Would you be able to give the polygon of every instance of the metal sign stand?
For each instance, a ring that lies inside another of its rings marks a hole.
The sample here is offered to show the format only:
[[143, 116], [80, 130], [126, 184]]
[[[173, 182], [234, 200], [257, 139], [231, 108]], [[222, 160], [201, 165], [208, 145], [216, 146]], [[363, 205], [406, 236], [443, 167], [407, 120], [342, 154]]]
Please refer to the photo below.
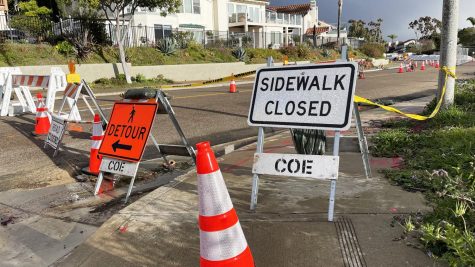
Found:
[[[93, 116], [95, 113], [91, 106], [87, 101], [86, 96], [87, 96], [91, 99], [93, 103], [95, 108], [105, 122], [105, 117], [103, 112], [101, 108], [97, 102], [94, 94], [87, 84], [83, 79], [77, 90], [77, 92], [74, 96], [71, 106], [70, 111], [66, 119], [61, 116], [62, 112], [68, 97], [65, 95], [59, 110], [56, 116], [63, 119], [65, 128], [66, 129], [68, 123], [73, 121], [70, 120], [74, 110], [78, 110], [77, 104], [80, 96]], [[48, 136], [45, 141], [44, 148], [46, 148], [48, 144], [55, 149], [53, 156], [54, 157], [56, 156], [60, 148], [61, 143], [64, 135], [65, 130], [64, 131], [63, 129], [60, 139], [59, 137], [59, 142], [56, 147], [52, 146], [48, 142], [47, 144]], [[84, 121], [79, 121], [79, 123], [83, 122]]]
[[[150, 130], [149, 136], [157, 150], [159, 154], [167, 165], [169, 162], [166, 156], [167, 155], [190, 156], [196, 163], [196, 154], [194, 149], [189, 143], [182, 130], [176, 118], [172, 107], [168, 100], [161, 90], [158, 90], [155, 100], [160, 104], [162, 104], [165, 110], [173, 124], [181, 139], [183, 143], [183, 146], [159, 144]], [[132, 191], [137, 172], [140, 162], [130, 162], [119, 160], [104, 158], [103, 161], [111, 160], [125, 164], [127, 168], [131, 169], [128, 172], [132, 178], [129, 185], [124, 203], [127, 203]], [[104, 172], [100, 171], [99, 173], [94, 192], [94, 195], [97, 195], [103, 180]], [[109, 122], [106, 120], [104, 121], [107, 123]], [[101, 169], [102, 171], [102, 163], [101, 165]]]
[[[360, 150], [362, 156], [365, 173], [367, 178], [371, 177], [371, 172], [368, 155], [369, 155], [367, 141], [363, 130], [360, 116], [357, 104], [354, 106], [355, 122], [356, 126], [358, 135]], [[259, 174], [253, 172], [252, 184], [251, 201], [250, 206], [250, 210], [255, 210], [257, 205], [259, 185]], [[334, 219], [334, 210], [336, 190], [336, 178], [331, 180], [330, 190], [328, 214], [328, 221], [332, 222]], [[263, 153], [264, 144], [264, 140], [265, 136], [263, 127], [258, 127], [258, 136], [256, 148], [256, 154]], [[341, 132], [339, 131], [335, 131], [333, 150], [333, 156], [338, 157], [339, 155], [339, 148], [340, 144]], [[347, 61], [347, 47], [343, 45], [342, 50], [342, 61]], [[270, 56], [267, 63], [267, 67], [273, 67], [273, 61]]]

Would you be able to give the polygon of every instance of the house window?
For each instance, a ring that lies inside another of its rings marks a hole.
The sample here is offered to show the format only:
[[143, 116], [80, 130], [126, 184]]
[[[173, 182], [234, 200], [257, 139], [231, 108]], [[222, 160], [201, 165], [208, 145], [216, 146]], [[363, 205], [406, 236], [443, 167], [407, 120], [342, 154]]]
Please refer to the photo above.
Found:
[[276, 44], [281, 44], [282, 36], [283, 35], [279, 32], [276, 32], [272, 31], [271, 34], [271, 43]]
[[227, 4], [228, 16], [228, 22], [231, 23], [236, 23], [237, 21], [237, 14], [235, 12], [235, 5], [231, 3], [229, 3]]
[[155, 40], [157, 41], [166, 37], [170, 37], [172, 33], [172, 27], [171, 25], [167, 25], [155, 24], [154, 27], [155, 36]]
[[185, 13], [200, 14], [201, 9], [200, 8], [200, 0], [183, 0], [183, 3], [179, 10], [180, 13]]

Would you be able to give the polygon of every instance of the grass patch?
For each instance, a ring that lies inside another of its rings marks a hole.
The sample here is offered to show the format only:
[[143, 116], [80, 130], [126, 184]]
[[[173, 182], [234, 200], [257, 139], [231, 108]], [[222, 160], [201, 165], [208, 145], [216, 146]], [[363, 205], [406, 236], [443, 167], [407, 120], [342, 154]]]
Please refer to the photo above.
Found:
[[[434, 118], [423, 122], [411, 120], [392, 120], [385, 123], [383, 127], [387, 128], [376, 135], [372, 140], [374, 144], [372, 151], [373, 155], [387, 157], [400, 156], [405, 160], [402, 169], [384, 171], [385, 176], [389, 178], [392, 182], [408, 190], [424, 192], [434, 210], [419, 220], [410, 219], [409, 223], [415, 225], [411, 231], [418, 233], [425, 246], [435, 256], [447, 260], [451, 266], [475, 266], [475, 170], [474, 166], [475, 158], [475, 80], [457, 82], [455, 97], [455, 105], [448, 109], [440, 111]], [[431, 113], [437, 103], [434, 99], [426, 108], [425, 114]]]
[[137, 76], [132, 77], [132, 84], [127, 84], [125, 77], [125, 75], [121, 74], [116, 78], [102, 78], [97, 80], [90, 84], [91, 88], [93, 88], [95, 92], [102, 91], [110, 91], [114, 90], [115, 91], [123, 89], [128, 89], [149, 87], [153, 87], [157, 88], [164, 84], [169, 84], [173, 83], [173, 80], [167, 79], [162, 76], [163, 75], [158, 75], [156, 78], [150, 79], [145, 78], [145, 76], [141, 74], [135, 75]]
[[[168, 55], [163, 54], [157, 49], [153, 47], [135, 47], [126, 49], [126, 60], [135, 66], [165, 65], [180, 64], [215, 63], [235, 62], [239, 62], [232, 54], [233, 49], [229, 48], [205, 48], [199, 44], [191, 42], [186, 49], [177, 49], [175, 53]], [[48, 44], [34, 44], [4, 43], [0, 45], [0, 66], [25, 66], [48, 65], [60, 65], [67, 64], [68, 60], [75, 56], [64, 52], [61, 45], [57, 46], [53, 46]], [[272, 56], [276, 62], [282, 62], [284, 55], [288, 55], [290, 61], [324, 61], [333, 60], [339, 58], [339, 54], [334, 50], [330, 50], [312, 49], [306, 45], [296, 46], [278, 50], [246, 48], [247, 54], [246, 63], [251, 64], [259, 64], [267, 62], [267, 57]], [[119, 63], [119, 52], [117, 47], [109, 46], [97, 46], [87, 59], [77, 61], [82, 64]]]

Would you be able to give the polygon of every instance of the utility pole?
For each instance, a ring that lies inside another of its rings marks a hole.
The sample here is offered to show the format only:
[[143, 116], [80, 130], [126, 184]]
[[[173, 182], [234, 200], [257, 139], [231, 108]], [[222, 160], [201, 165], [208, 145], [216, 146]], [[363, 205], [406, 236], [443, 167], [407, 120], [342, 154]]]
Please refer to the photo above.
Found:
[[340, 26], [341, 20], [342, 8], [342, 4], [343, 0], [338, 0], [338, 13], [337, 30], [337, 45], [339, 45], [340, 35]]
[[[440, 66], [446, 66], [455, 72], [457, 52], [459, 7], [459, 0], [443, 0], [443, 6], [441, 38], [440, 57]], [[454, 104], [454, 94], [455, 80], [452, 76], [447, 76], [447, 82], [445, 78], [447, 74], [441, 69], [439, 72], [437, 98], [440, 99], [445, 82], [446, 84], [446, 91], [443, 100], [442, 106], [446, 108]]]

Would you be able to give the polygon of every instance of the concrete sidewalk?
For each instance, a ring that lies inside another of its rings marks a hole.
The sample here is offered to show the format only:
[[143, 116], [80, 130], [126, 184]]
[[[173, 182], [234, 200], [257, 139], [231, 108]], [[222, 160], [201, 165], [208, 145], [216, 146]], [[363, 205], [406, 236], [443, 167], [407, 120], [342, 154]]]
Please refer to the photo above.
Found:
[[[374, 178], [365, 179], [360, 153], [341, 153], [340, 170], [335, 203], [335, 222], [327, 222], [327, 213], [330, 182], [307, 179], [261, 176], [257, 209], [254, 213], [249, 210], [252, 176], [251, 171], [255, 144], [251, 144], [222, 157], [219, 163], [257, 266], [439, 266], [419, 249], [408, 246], [406, 240], [400, 240], [403, 228], [392, 220], [394, 216], [429, 211], [422, 194], [407, 192], [398, 187], [392, 185], [378, 174], [377, 169], [392, 167], [394, 161], [390, 159], [371, 159]], [[197, 266], [199, 262], [199, 232], [197, 224], [198, 202], [195, 170], [191, 171], [171, 183], [155, 190], [119, 212], [110, 219], [84, 243], [58, 262], [56, 266]], [[265, 153], [295, 153], [288, 131], [266, 138]], [[410, 113], [420, 113], [431, 97], [395, 104], [394, 106]], [[396, 115], [376, 109], [362, 112], [363, 121], [389, 118]], [[351, 130], [344, 135], [352, 134]]]

